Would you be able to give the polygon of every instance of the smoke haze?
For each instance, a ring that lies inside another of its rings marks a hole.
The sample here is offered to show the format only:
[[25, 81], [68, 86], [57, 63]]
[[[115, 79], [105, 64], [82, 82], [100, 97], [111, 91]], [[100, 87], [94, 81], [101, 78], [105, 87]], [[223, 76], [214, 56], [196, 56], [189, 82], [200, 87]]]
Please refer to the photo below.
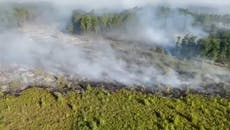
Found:
[[57, 6], [75, 6], [75, 8], [88, 9], [105, 9], [103, 8], [112, 9], [117, 9], [121, 8], [121, 9], [145, 6], [146, 5], [159, 5], [159, 4], [173, 7], [200, 6], [215, 8], [219, 8], [219, 9], [227, 7], [230, 5], [230, 1], [226, 0], [217, 1], [203, 0], [202, 1], [198, 0], [188, 0], [184, 1], [180, 0], [137, 0], [97, 0], [96, 4], [95, 1], [96, 0], [76, 0], [78, 1], [70, 0], [61, 1], [53, 0], [0, 0], [0, 2], [8, 2], [27, 3], [41, 3], [39, 2], [51, 3]]
[[[183, 2], [178, 0], [171, 2], [165, 1], [139, 0], [98, 0], [95, 4], [95, 0], [80, 0], [76, 1], [70, 0], [61, 1], [51, 0], [22, 0], [18, 1], [12, 0], [0, 0], [2, 2], [16, 2], [20, 3], [35, 2], [47, 2], [60, 12], [50, 12], [53, 14], [53, 20], [48, 20], [50, 15], [42, 15], [42, 21], [40, 18], [38, 23], [27, 23], [19, 28], [15, 28], [11, 30], [5, 30], [0, 33], [0, 65], [2, 69], [8, 67], [14, 70], [14, 65], [26, 68], [43, 70], [57, 74], [72, 75], [80, 79], [85, 79], [90, 81], [109, 82], [121, 83], [130, 86], [134, 85], [152, 87], [156, 86], [180, 88], [184, 87], [199, 88], [212, 84], [223, 84], [226, 86], [230, 85], [230, 73], [229, 69], [204, 62], [204, 58], [196, 61], [184, 60], [180, 60], [174, 57], [152, 51], [157, 46], [166, 48], [175, 46], [176, 35], [191, 33], [201, 37], [208, 36], [201, 28], [196, 28], [192, 27], [193, 17], [180, 15], [174, 8], [169, 14], [166, 25], [163, 19], [157, 17], [156, 11], [148, 6], [156, 6], [165, 4], [175, 8], [178, 6], [183, 7], [201, 5], [212, 7], [216, 5], [217, 8], [226, 6], [230, 4], [227, 0], [220, 2], [214, 2], [207, 0], [201, 2], [196, 0]], [[118, 40], [112, 40], [99, 36], [90, 35], [78, 36], [70, 35], [62, 32], [63, 27], [68, 21], [73, 9], [96, 10], [104, 9], [119, 10], [127, 9], [135, 7], [146, 6], [148, 7], [139, 10], [136, 14], [138, 17], [138, 22], [133, 25], [131, 24], [126, 26], [127, 30], [125, 33], [110, 33], [114, 36], [118, 37]]]

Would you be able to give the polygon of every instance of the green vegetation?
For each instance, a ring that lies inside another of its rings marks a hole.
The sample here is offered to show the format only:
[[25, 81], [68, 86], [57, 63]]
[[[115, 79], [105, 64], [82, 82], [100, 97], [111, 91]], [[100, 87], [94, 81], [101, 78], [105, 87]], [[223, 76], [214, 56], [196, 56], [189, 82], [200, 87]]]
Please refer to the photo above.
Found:
[[[42, 3], [38, 4], [37, 2], [36, 4], [30, 3], [26, 4], [26, 3], [5, 3], [1, 3], [0, 6], [0, 30], [1, 28], [6, 29], [8, 29], [21, 26], [27, 22], [29, 22], [41, 19], [41, 17], [45, 12], [50, 18], [52, 17], [51, 13], [53, 13], [53, 7], [46, 3], [47, 4]], [[44, 20], [43, 18], [42, 20]]]
[[126, 23], [130, 21], [134, 18], [132, 11], [133, 10], [122, 11], [124, 12], [118, 13], [111, 13], [100, 15], [95, 14], [93, 11], [92, 11], [88, 13], [76, 10], [77, 11], [73, 11], [71, 23], [67, 25], [67, 31], [71, 33], [97, 32], [105, 32], [110, 30], [113, 28], [120, 28]]
[[171, 129], [169, 130], [178, 129], [228, 129], [230, 126], [229, 122], [230, 118], [230, 100], [228, 99], [217, 97], [206, 97], [199, 95], [189, 95], [186, 97], [176, 98], [178, 99], [163, 97], [152, 94], [146, 94], [139, 92], [128, 90], [119, 90], [116, 92], [108, 92], [105, 90], [98, 88], [91, 88], [90, 85], [84, 93], [79, 93], [72, 91], [65, 94], [57, 92], [50, 92], [46, 90], [36, 88], [32, 88], [24, 91], [20, 96], [1, 96], [0, 101], [0, 128], [5, 129], [14, 129], [23, 130], [27, 129], [40, 130], [40, 129], [47, 130], [57, 129], [70, 130], [97, 130], [125, 129], [123, 130], [132, 129], [142, 130], [147, 129]]
[[14, 8], [14, 15], [16, 18], [16, 20], [19, 26], [21, 26], [21, 24], [22, 24], [29, 20], [30, 16], [30, 11], [27, 9], [22, 7], [20, 8]]
[[177, 38], [177, 42], [176, 51], [177, 55], [182, 56], [188, 58], [190, 58], [196, 56], [200, 56], [203, 48], [202, 44], [199, 44], [198, 41], [197, 37], [192, 35], [186, 35], [183, 37], [179, 37]]
[[[78, 10], [73, 11], [71, 20], [70, 24], [67, 25], [67, 31], [71, 33], [93, 32], [103, 32], [108, 31], [115, 27], [115, 29], [125, 27], [122, 25], [124, 25], [129, 22], [135, 22], [136, 14], [137, 14], [140, 9], [141, 12], [142, 8], [134, 8], [132, 9], [126, 10], [119, 13], [112, 13], [100, 14], [93, 12], [95, 11], [87, 12], [86, 12]], [[162, 23], [161, 22], [162, 27], [166, 26], [169, 18], [176, 13], [180, 12], [179, 13], [179, 15], [185, 16], [183, 20], [186, 27], [186, 22], [189, 17], [188, 16], [192, 17], [193, 21], [192, 26], [197, 26], [202, 28], [207, 32], [214, 32], [220, 29], [221, 28], [228, 27], [230, 22], [230, 15], [226, 14], [227, 15], [221, 14], [203, 13], [195, 12], [190, 9], [184, 9], [180, 8], [176, 9], [172, 9], [166, 6], [161, 6], [156, 8], [152, 8], [153, 10], [153, 15], [157, 16], [158, 20], [160, 19]]]
[[221, 62], [230, 62], [230, 30], [220, 30], [220, 31], [213, 33], [212, 33], [206, 38], [201, 39], [197, 39], [195, 36], [187, 35], [184, 37], [183, 38], [179, 37], [178, 36], [177, 48], [179, 52], [183, 55], [188, 57], [199, 56], [204, 56], [216, 61]]
[[221, 31], [210, 35], [208, 38], [201, 41], [203, 43], [204, 47], [204, 51], [201, 53], [204, 55], [213, 58], [214, 60], [223, 61], [230, 61], [230, 30], [226, 31]]
[[0, 27], [3, 27], [8, 28], [21, 26], [26, 22], [30, 20], [34, 19], [35, 15], [35, 13], [32, 9], [24, 7], [20, 7], [21, 6], [17, 7], [13, 7], [9, 8], [5, 7], [6, 8], [0, 8]]
[[[174, 130], [181, 129], [198, 129], [202, 130], [209, 129], [225, 130], [230, 128], [230, 98], [208, 97], [200, 95], [192, 94], [180, 98], [164, 97], [160, 95], [143, 93], [132, 90], [127, 90], [123, 89], [112, 92], [99, 88], [91, 88], [90, 86], [82, 93], [75, 91], [69, 91], [68, 93], [52, 92], [43, 89], [33, 88], [28, 89], [22, 92], [20, 96], [5, 95], [0, 91], [0, 129], [13, 130], [55, 130], [59, 129], [64, 130], [111, 130], [116, 129], [120, 130], [135, 129], [135, 130], [156, 129]], [[177, 48], [177, 52], [187, 57], [200, 56], [204, 56], [219, 62], [230, 62], [230, 30], [220, 30], [215, 23], [221, 23], [226, 27], [230, 22], [230, 15], [224, 15], [202, 14], [192, 12], [185, 9], [178, 10], [184, 15], [190, 15], [195, 19], [194, 26], [202, 26], [210, 35], [206, 38], [199, 39], [192, 35], [187, 35], [183, 37], [178, 37]], [[125, 25], [135, 19], [136, 8], [118, 13], [110, 13], [99, 15], [93, 12], [74, 11], [71, 18], [71, 22], [66, 26], [69, 33], [85, 33], [92, 32], [94, 33], [107, 32], [114, 28], [118, 29], [121, 28], [125, 29]], [[32, 7], [17, 6], [10, 8], [0, 8], [0, 27], [15, 27], [22, 26], [26, 21], [33, 20], [36, 15], [36, 9]], [[164, 19], [162, 25], [165, 26], [172, 9], [165, 7], [161, 7], [157, 13], [159, 17]], [[57, 77], [57, 89], [72, 89], [66, 80], [62, 77]], [[9, 83], [9, 89], [14, 91], [21, 81], [14, 81]], [[156, 51], [161, 52], [163, 50], [157, 48]], [[167, 88], [167, 93], [170, 93], [170, 88]]]
[[191, 35], [186, 35], [183, 37], [178, 37], [177, 46], [177, 53], [181, 54], [186, 57], [191, 58], [189, 57], [200, 56], [207, 57], [215, 61], [225, 63], [229, 63], [230, 61], [230, 30], [226, 29], [227, 28], [223, 29], [220, 25], [224, 27], [228, 27], [230, 22], [230, 15], [213, 14], [203, 13], [197, 13], [193, 12], [188, 9], [179, 9], [180, 13], [191, 16], [195, 19], [194, 20], [193, 26], [198, 26], [203, 28], [210, 35], [206, 38], [203, 38], [199, 39], [195, 36]]

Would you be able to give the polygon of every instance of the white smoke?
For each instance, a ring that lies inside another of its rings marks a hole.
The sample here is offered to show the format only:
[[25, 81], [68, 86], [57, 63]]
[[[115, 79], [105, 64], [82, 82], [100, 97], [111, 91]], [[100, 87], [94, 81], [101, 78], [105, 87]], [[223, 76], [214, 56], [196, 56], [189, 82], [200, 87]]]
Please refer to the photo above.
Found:
[[147, 43], [160, 46], [163, 47], [171, 47], [175, 46], [175, 44], [177, 37], [178, 36], [182, 34], [192, 34], [196, 36], [203, 37], [207, 36], [206, 32], [205, 32], [199, 27], [197, 27], [193, 26], [194, 21], [193, 17], [189, 16], [182, 15], [178, 10], [172, 9], [169, 10], [169, 12], [166, 17], [160, 17], [157, 13], [157, 9], [155, 8], [149, 7], [151, 8], [144, 8], [138, 11], [136, 15], [137, 15], [139, 21], [137, 25], [133, 26], [131, 25], [129, 32], [132, 37], [133, 35], [133, 37], [129, 39], [139, 39], [139, 41], [144, 41]]
[[153, 52], [144, 47], [139, 46], [139, 44], [134, 44], [112, 41], [98, 37], [78, 37], [70, 36], [54, 31], [54, 28], [47, 28], [47, 30], [42, 26], [30, 26], [28, 31], [25, 26], [21, 31], [7, 32], [0, 35], [1, 42], [0, 45], [0, 61], [2, 66], [16, 65], [23, 66], [27, 68], [44, 70], [55, 73], [70, 74], [90, 81], [111, 82], [116, 82], [132, 86], [133, 85], [143, 85], [149, 87], [163, 85], [161, 86], [182, 87], [199, 87], [203, 85], [220, 83], [229, 84], [230, 76], [230, 70], [205, 63], [194, 62], [190, 61], [184, 62], [171, 57]]
[[[0, 34], [0, 62], [1, 66], [10, 66], [16, 64], [23, 67], [27, 67], [33, 69], [40, 69], [57, 73], [69, 74], [92, 81], [111, 82], [117, 82], [128, 85], [141, 85], [150, 87], [159, 86], [182, 87], [192, 87], [192, 88], [221, 83], [229, 86], [230, 80], [230, 73], [229, 69], [220, 67], [213, 65], [196, 61], [181, 61], [175, 58], [162, 54], [157, 53], [151, 50], [151, 46], [144, 44], [140, 44], [143, 42], [132, 43], [113, 41], [101, 37], [83, 36], [73, 36], [60, 32], [59, 28], [52, 27], [52, 22], [55, 24], [63, 24], [61, 20], [60, 23], [52, 21], [50, 24], [42, 23], [39, 24], [35, 23], [31, 26], [27, 25], [23, 26], [20, 30], [6, 30]], [[174, 35], [181, 33], [194, 33], [198, 35], [204, 35], [202, 30], [191, 26], [193, 18], [189, 17], [182, 18], [177, 12], [170, 14], [166, 26], [162, 27], [163, 20], [157, 17], [152, 10], [144, 9], [137, 13], [139, 18], [139, 22], [136, 27], [129, 27], [127, 35], [123, 34], [125, 38], [135, 41], [139, 41], [150, 42], [150, 45], [168, 46], [172, 46], [174, 42]], [[31, 2], [50, 2], [57, 8], [63, 10], [67, 9], [69, 13], [74, 9], [78, 8], [87, 10], [109, 8], [119, 9], [130, 8], [137, 6], [154, 5], [162, 4], [162, 2], [148, 0], [119, 0], [115, 1], [101, 0], [95, 2], [95, 0], [85, 0], [73, 1], [69, 0], [63, 1], [49, 0], [21, 0], [16, 2], [20, 3]], [[191, 2], [185, 3], [178, 1], [178, 6], [187, 6]], [[177, 2], [169, 2], [165, 1], [168, 5], [176, 7]], [[2, 0], [2, 2], [15, 2], [15, 0], [6, 1]], [[199, 2], [193, 1], [193, 5], [199, 4]], [[62, 15], [67, 13], [61, 13], [56, 16]], [[187, 19], [186, 23], [182, 20]], [[211, 5], [215, 3], [206, 3]], [[182, 26], [186, 26], [185, 30]], [[72, 8], [66, 8], [70, 6]]]

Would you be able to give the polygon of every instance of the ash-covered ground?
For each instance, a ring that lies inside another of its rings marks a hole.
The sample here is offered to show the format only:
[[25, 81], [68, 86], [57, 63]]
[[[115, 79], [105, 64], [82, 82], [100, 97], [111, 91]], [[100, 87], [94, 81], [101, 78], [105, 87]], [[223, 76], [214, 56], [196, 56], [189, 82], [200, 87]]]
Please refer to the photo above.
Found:
[[69, 88], [76, 88], [87, 83], [91, 83], [99, 85], [104, 84], [107, 89], [111, 88], [115, 89], [124, 86], [145, 88], [151, 91], [158, 89], [166, 90], [173, 89], [185, 90], [189, 89], [208, 94], [229, 95], [230, 87], [230, 70], [226, 67], [216, 65], [212, 62], [204, 59], [193, 59], [189, 60], [176, 58], [167, 54], [162, 50], [152, 44], [148, 44], [133, 40], [118, 40], [115, 38], [92, 35], [72, 35], [64, 33], [54, 26], [36, 25], [27, 24], [17, 29], [5, 32], [1, 32], [0, 37], [1, 41], [0, 46], [0, 85], [1, 91], [8, 92], [13, 92], [22, 90], [30, 86], [48, 86], [54, 90], [60, 87]]

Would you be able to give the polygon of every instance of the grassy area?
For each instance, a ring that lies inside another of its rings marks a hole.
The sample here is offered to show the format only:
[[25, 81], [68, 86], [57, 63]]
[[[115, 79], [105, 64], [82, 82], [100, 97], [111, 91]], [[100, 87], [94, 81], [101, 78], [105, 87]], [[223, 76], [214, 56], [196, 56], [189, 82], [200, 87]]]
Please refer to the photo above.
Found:
[[50, 130], [55, 129], [66, 130], [70, 129], [75, 130], [111, 130], [115, 129], [128, 130], [163, 129], [167, 130], [180, 129], [198, 129], [202, 130], [209, 129], [220, 129], [224, 130], [230, 128], [230, 99], [226, 99], [218, 97], [207, 97], [196, 95], [188, 95], [190, 96], [174, 99], [151, 94], [145, 94], [129, 90], [121, 90], [112, 93], [102, 89], [96, 88], [90, 88], [82, 94], [73, 91], [66, 94], [56, 93], [52, 93], [47, 90], [35, 88], [26, 89], [20, 96], [2, 96], [0, 99], [0, 129], [13, 130]]

